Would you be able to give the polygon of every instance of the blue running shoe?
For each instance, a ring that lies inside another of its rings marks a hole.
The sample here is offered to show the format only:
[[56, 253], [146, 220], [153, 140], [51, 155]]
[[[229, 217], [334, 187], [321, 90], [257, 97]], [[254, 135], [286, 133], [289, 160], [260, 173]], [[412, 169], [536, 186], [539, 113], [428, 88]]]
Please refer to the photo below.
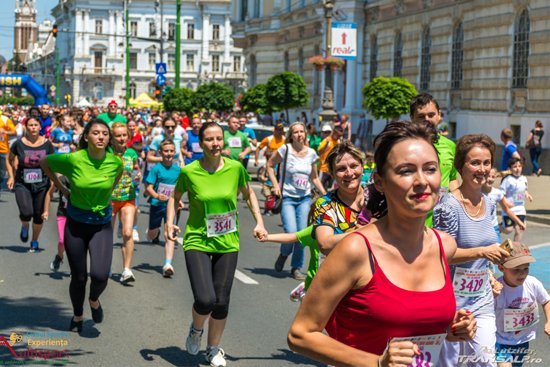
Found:
[[26, 227], [22, 226], [21, 229], [20, 234], [20, 238], [23, 243], [25, 243], [28, 241], [29, 233], [29, 227]]
[[31, 253], [38, 252], [39, 250], [39, 242], [35, 240], [32, 240], [30, 246], [29, 252]]

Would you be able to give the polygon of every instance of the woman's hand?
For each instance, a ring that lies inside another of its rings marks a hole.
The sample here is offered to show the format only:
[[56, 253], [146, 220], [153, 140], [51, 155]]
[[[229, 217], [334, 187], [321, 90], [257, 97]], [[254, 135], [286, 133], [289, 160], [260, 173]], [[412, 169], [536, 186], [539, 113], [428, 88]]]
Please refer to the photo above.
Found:
[[177, 236], [180, 232], [181, 234], [181, 229], [177, 226], [176, 225], [167, 223], [166, 225], [165, 223], [165, 234], [164, 232], [165, 238], [166, 238], [171, 241], [175, 241], [177, 240]]
[[11, 191], [12, 189], [13, 191], [14, 183], [14, 179], [11, 177], [9, 177], [6, 184], [8, 189]]
[[469, 311], [462, 309], [456, 312], [454, 318], [452, 322], [446, 338], [449, 341], [464, 341], [471, 340], [475, 337], [477, 329], [477, 323], [472, 313]]
[[386, 367], [405, 367], [411, 365], [415, 356], [419, 355], [420, 351], [418, 347], [415, 343], [408, 341], [393, 341], [389, 343], [388, 347], [384, 353], [379, 360], [379, 365]]
[[496, 264], [500, 263], [500, 261], [509, 256], [511, 255], [505, 250], [500, 247], [500, 244], [494, 244], [483, 248], [482, 257]]
[[49, 216], [49, 214], [48, 210], [46, 210], [42, 213], [41, 218], [43, 221], [47, 221]]
[[268, 233], [264, 227], [263, 225], [256, 225], [254, 229], [253, 230], [253, 236], [257, 239], [263, 242], [264, 241], [267, 239], [267, 235]]
[[181, 199], [178, 203], [178, 210], [183, 210], [185, 206], [183, 201]]
[[278, 184], [274, 184], [272, 188], [272, 191], [275, 196], [279, 197], [283, 196], [281, 194], [281, 190]]

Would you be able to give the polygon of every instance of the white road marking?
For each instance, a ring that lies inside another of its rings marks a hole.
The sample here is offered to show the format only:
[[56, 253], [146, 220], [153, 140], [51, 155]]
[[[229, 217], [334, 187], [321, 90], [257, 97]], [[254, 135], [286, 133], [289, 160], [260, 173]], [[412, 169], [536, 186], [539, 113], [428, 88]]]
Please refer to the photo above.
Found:
[[532, 246], [529, 246], [529, 249], [534, 249], [546, 247], [550, 246], [550, 243], [543, 243], [541, 244], [536, 245]]
[[253, 284], [251, 285], [257, 284], [255, 285], [259, 284], [257, 281], [249, 277], [240, 271], [238, 270], [236, 270], [235, 274], [235, 278], [239, 280], [245, 284]]

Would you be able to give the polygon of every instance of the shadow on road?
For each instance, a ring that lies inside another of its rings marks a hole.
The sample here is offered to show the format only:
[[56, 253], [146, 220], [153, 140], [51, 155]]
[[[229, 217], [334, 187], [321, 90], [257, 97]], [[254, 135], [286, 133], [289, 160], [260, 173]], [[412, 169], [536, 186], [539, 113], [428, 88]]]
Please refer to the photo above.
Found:
[[132, 269], [136, 270], [143, 273], [152, 273], [154, 272], [162, 275], [163, 274], [162, 267], [161, 265], [152, 265], [148, 263], [141, 263], [141, 264], [133, 266]]
[[65, 278], [70, 278], [70, 273], [62, 272], [57, 271], [59, 272], [42, 272], [44, 273], [36, 272], [33, 274], [36, 276], [47, 276], [52, 279], [57, 280], [62, 280]]
[[160, 348], [155, 350], [149, 349], [143, 349], [139, 351], [144, 360], [155, 363], [155, 355], [167, 362], [175, 366], [195, 366], [206, 365], [205, 359], [203, 354], [199, 354], [194, 356], [189, 354], [185, 351], [180, 348], [175, 346]]
[[261, 275], [266, 275], [274, 278], [278, 278], [281, 279], [290, 277], [290, 273], [286, 271], [278, 272], [276, 271], [272, 268], [244, 268], [244, 270], [246, 270], [254, 274]]
[[9, 245], [7, 246], [0, 246], [0, 250], [6, 250], [18, 253], [25, 253], [29, 252], [29, 246], [27, 245]]

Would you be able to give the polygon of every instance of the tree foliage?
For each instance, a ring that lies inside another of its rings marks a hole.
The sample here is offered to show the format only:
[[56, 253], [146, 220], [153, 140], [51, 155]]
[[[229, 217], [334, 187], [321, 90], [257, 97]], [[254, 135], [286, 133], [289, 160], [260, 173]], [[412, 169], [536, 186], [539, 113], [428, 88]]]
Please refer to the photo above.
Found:
[[212, 82], [207, 84], [203, 84], [198, 87], [193, 98], [195, 108], [208, 111], [224, 111], [232, 109], [235, 104], [235, 96], [233, 90], [229, 85], [215, 82]]
[[18, 96], [1, 96], [0, 99], [0, 105], [9, 105], [7, 104], [25, 106], [30, 106], [34, 105], [34, 99], [33, 97], [28, 95], [29, 96], [16, 97]]
[[309, 97], [304, 79], [297, 74], [290, 72], [282, 72], [271, 77], [266, 84], [266, 97], [269, 104], [274, 111], [278, 111], [285, 110], [288, 119], [288, 108], [296, 108], [307, 104]]
[[193, 96], [194, 92], [188, 88], [174, 88], [164, 95], [163, 100], [164, 108], [168, 111], [185, 111], [189, 113], [194, 109], [193, 100]]
[[266, 84], [257, 84], [249, 89], [241, 98], [240, 102], [244, 112], [251, 112], [261, 114], [271, 113], [272, 109], [267, 99], [266, 94], [267, 87]]
[[362, 90], [363, 96], [363, 106], [377, 119], [383, 118], [387, 120], [398, 118], [400, 115], [409, 113], [409, 106], [411, 101], [418, 93], [415, 87], [405, 79], [397, 77], [386, 77], [380, 76], [373, 79], [371, 82], [364, 85]]

